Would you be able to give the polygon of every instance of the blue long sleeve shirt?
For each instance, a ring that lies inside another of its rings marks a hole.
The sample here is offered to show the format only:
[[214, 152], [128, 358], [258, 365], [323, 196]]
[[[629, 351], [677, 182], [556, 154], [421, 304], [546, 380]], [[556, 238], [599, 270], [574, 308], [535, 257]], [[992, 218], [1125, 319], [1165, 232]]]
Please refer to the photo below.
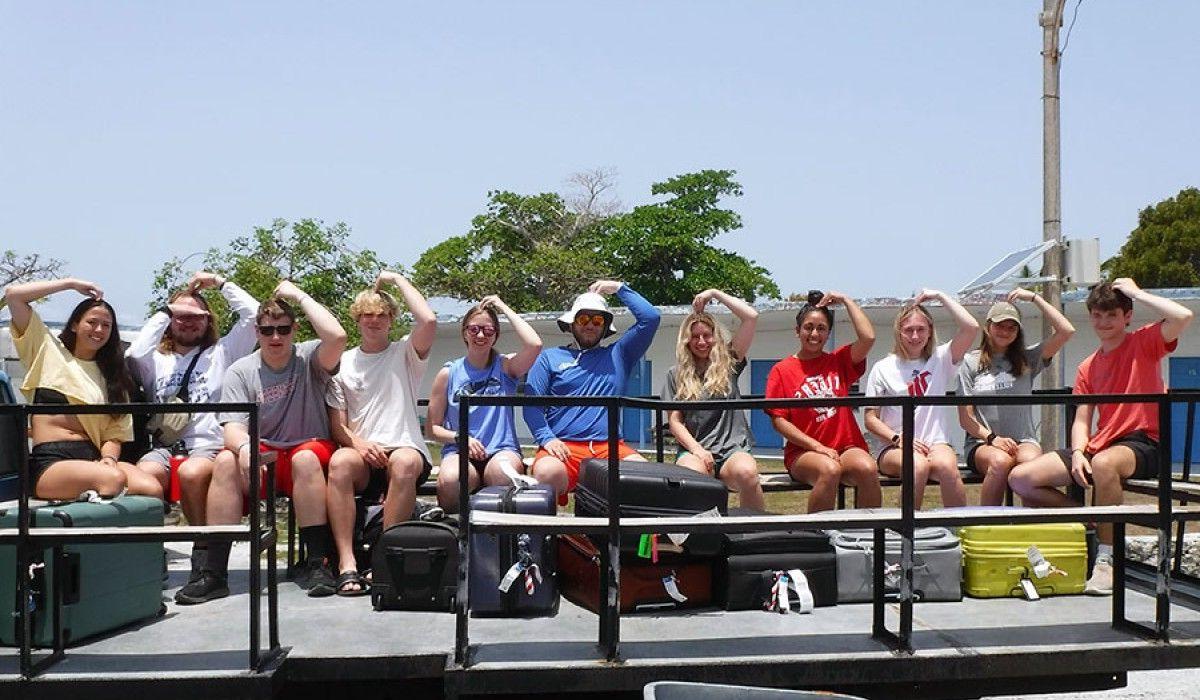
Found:
[[[620, 339], [608, 346], [597, 346], [587, 350], [568, 347], [545, 348], [528, 373], [526, 387], [527, 395], [570, 396], [616, 396], [624, 393], [629, 370], [644, 354], [651, 344], [660, 321], [660, 313], [644, 298], [625, 284], [615, 294], [633, 314], [636, 323]], [[606, 411], [603, 407], [563, 406], [525, 406], [523, 416], [538, 445], [544, 445], [555, 438], [567, 441], [606, 440], [608, 436]]]

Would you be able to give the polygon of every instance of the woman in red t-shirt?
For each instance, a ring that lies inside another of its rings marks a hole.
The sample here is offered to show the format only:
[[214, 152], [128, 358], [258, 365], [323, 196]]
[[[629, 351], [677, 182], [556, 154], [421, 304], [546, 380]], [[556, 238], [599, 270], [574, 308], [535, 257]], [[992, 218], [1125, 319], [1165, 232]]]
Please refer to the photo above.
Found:
[[[767, 379], [765, 398], [847, 397], [851, 385], [864, 374], [866, 357], [875, 340], [874, 329], [860, 307], [842, 293], [813, 291], [795, 318], [799, 347], [795, 354], [782, 360], [773, 367]], [[772, 419], [773, 426], [786, 440], [784, 461], [793, 480], [813, 485], [809, 498], [809, 512], [834, 509], [839, 484], [844, 483], [857, 488], [856, 505], [860, 507], [877, 507], [882, 503], [877, 464], [871, 455], [850, 407], [769, 408], [765, 411]], [[834, 319], [829, 306], [844, 304], [858, 339], [829, 353], [824, 350]]]

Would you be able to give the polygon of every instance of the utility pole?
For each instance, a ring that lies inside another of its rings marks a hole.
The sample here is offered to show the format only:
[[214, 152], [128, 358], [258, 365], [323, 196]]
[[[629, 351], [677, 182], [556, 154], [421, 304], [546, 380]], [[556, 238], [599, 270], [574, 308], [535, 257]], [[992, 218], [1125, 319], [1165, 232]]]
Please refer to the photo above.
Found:
[[[1043, 0], [1043, 9], [1039, 16], [1039, 23], [1043, 31], [1043, 241], [1056, 241], [1056, 245], [1045, 252], [1041, 275], [1049, 280], [1044, 284], [1044, 297], [1049, 304], [1058, 309], [1062, 308], [1061, 298], [1063, 271], [1061, 209], [1061, 157], [1059, 79], [1060, 69], [1059, 32], [1062, 25], [1065, 0]], [[1055, 449], [1063, 438], [1063, 410], [1057, 405], [1044, 405], [1041, 412], [1041, 442], [1045, 450]], [[1057, 389], [1065, 384], [1061, 351], [1052, 360], [1042, 373], [1042, 389]], [[1042, 338], [1044, 342], [1051, 334], [1051, 323], [1043, 314], [1042, 325]]]

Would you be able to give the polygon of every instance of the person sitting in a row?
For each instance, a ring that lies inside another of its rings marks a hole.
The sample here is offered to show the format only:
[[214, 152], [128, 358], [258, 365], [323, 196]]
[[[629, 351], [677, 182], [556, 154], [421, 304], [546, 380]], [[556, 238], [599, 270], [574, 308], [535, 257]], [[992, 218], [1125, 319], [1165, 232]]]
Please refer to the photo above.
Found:
[[[1062, 313], [1032, 291], [1016, 288], [1008, 296], [1007, 301], [997, 302], [988, 310], [979, 348], [967, 353], [958, 371], [959, 388], [962, 395], [979, 397], [1032, 394], [1035, 379], [1046, 365], [1074, 334], [1075, 329]], [[985, 476], [980, 491], [980, 505], [1002, 505], [1010, 471], [1017, 465], [1027, 462], [1043, 454], [1035, 429], [1031, 407], [1027, 405], [990, 405], [982, 404], [958, 406], [959, 423], [965, 432], [964, 454], [967, 467]], [[1052, 326], [1054, 333], [1048, 340], [1027, 346], [1022, 325], [1021, 314], [1015, 303], [1020, 301], [1033, 302]]]
[[[152, 315], [125, 352], [126, 362], [148, 401], [166, 404], [177, 398], [188, 403], [219, 401], [224, 375], [229, 365], [255, 350], [254, 320], [259, 303], [235, 284], [211, 272], [198, 271], [184, 288], [171, 295], [165, 308]], [[171, 432], [167, 416], [157, 418], [158, 429], [151, 431], [151, 450], [139, 459], [137, 468], [155, 478], [161, 486], [160, 497], [168, 492], [173, 459], [177, 463], [181, 508], [189, 525], [207, 525], [207, 496], [217, 453], [223, 448], [222, 430], [214, 413], [175, 414], [183, 423], [182, 428]], [[216, 590], [205, 585], [188, 587], [201, 579], [207, 560], [208, 542], [200, 541], [193, 543], [189, 581], [175, 596], [180, 603], [195, 602]], [[217, 288], [237, 317], [227, 335], [218, 338], [216, 322], [201, 291]]]
[[[14, 284], [5, 289], [5, 299], [10, 310], [12, 336], [18, 354], [27, 371], [21, 389], [30, 402], [42, 404], [87, 405], [127, 402], [133, 386], [125, 364], [113, 307], [103, 300], [103, 291], [92, 282], [71, 278]], [[34, 496], [51, 500], [72, 500], [88, 490], [106, 498], [124, 493], [162, 497], [162, 487], [156, 479], [120, 459], [121, 444], [132, 439], [132, 420], [130, 414], [57, 415], [37, 414], [30, 418], [30, 470]], [[31, 302], [70, 288], [88, 297], [73, 309], [60, 335], [53, 336], [33, 307]]]

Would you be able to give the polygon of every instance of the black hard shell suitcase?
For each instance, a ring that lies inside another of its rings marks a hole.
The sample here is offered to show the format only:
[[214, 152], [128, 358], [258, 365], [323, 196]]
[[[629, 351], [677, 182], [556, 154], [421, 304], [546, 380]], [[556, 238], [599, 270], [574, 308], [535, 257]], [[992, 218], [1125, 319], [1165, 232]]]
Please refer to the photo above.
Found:
[[[622, 460], [619, 464], [619, 478], [620, 516], [625, 517], [644, 517], [663, 516], [686, 517], [714, 509], [725, 515], [728, 507], [728, 489], [720, 480], [674, 464]], [[580, 479], [575, 494], [575, 514], [579, 516], [608, 517], [608, 460], [590, 459], [582, 462]], [[690, 535], [684, 544], [686, 554], [703, 557], [715, 556], [720, 553], [723, 540], [720, 534], [697, 534]], [[622, 552], [637, 552], [639, 537], [622, 536]]]
[[[470, 546], [470, 607], [472, 615], [511, 616], [553, 615], [558, 611], [559, 599], [556, 571], [557, 543], [555, 535], [502, 535], [490, 534], [472, 534]], [[471, 510], [553, 516], [557, 512], [555, 491], [550, 485], [537, 484], [518, 488], [514, 486], [487, 486], [471, 496]], [[520, 564], [524, 567], [515, 572], [505, 592], [499, 587], [514, 566]], [[533, 584], [533, 594], [527, 593], [526, 578]]]
[[[827, 531], [798, 529], [786, 531], [743, 533], [732, 533], [725, 535], [725, 552], [727, 557], [718, 568], [716, 574], [717, 598], [727, 610], [762, 609], [768, 601], [776, 572], [798, 569], [804, 573], [816, 607], [834, 605], [837, 601], [837, 567], [835, 551]], [[730, 516], [768, 515], [751, 509], [735, 508], [729, 511]], [[789, 595], [794, 599], [796, 594], [789, 588]]]
[[457, 587], [458, 549], [458, 524], [456, 519], [448, 518], [437, 522], [413, 521], [403, 522], [386, 529], [380, 537], [372, 555], [372, 579], [371, 597], [375, 610], [409, 610], [454, 611]]
[[[52, 547], [38, 552], [36, 558], [40, 566], [35, 569], [33, 581], [33, 642], [39, 646], [49, 646], [53, 640], [51, 585], [57, 573], [61, 576], [61, 622], [64, 642], [68, 644], [163, 614], [162, 589], [164, 550], [162, 542], [63, 545], [62, 558], [55, 559]], [[144, 496], [124, 496], [100, 502], [77, 502], [35, 507], [32, 512], [32, 527], [162, 526], [163, 508], [161, 500]], [[0, 612], [6, 620], [0, 627], [0, 643], [11, 645], [17, 641], [16, 595], [17, 583], [14, 579], [15, 546], [0, 546]], [[18, 507], [14, 504], [0, 509], [0, 528], [17, 528]]]

